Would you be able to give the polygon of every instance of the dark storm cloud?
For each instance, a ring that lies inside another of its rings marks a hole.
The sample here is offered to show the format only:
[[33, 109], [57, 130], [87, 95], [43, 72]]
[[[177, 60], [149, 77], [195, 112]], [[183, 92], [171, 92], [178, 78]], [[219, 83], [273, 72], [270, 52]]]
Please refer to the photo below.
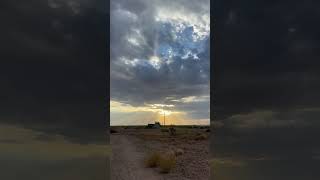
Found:
[[[65, 1], [52, 0], [48, 1], [33, 0], [28, 2], [20, 1], [7, 1], [1, 2], [1, 62], [1, 100], [0, 104], [1, 112], [1, 123], [17, 124], [40, 129], [47, 131], [48, 128], [52, 130], [70, 134], [74, 131], [88, 132], [93, 131], [101, 131], [106, 125], [104, 98], [106, 89], [106, 50], [107, 20], [106, 3], [101, 1], [80, 1], [75, 0]], [[79, 132], [77, 136], [84, 134]]]
[[0, 2], [0, 19], [1, 23], [0, 36], [0, 84], [0, 166], [1, 170], [0, 179], [12, 180], [17, 179], [31, 180], [36, 179], [107, 179], [106, 163], [109, 150], [106, 144], [106, 133], [105, 129], [107, 125], [105, 113], [106, 73], [106, 52], [107, 18], [106, 5], [105, 1], [59, 0], [33, 0], [29, 1], [15, 0], [5, 0]]
[[[181, 20], [186, 17], [194, 18], [200, 20], [202, 15], [209, 15], [208, 1], [203, 1], [194, 4], [192, 1], [180, 1], [176, 2], [168, 1], [152, 1], [139, 0], [135, 1], [111, 1], [111, 82], [110, 87], [112, 100], [123, 102], [136, 106], [148, 103], [171, 103], [165, 100], [168, 97], [175, 99], [191, 96], [196, 96], [207, 95], [209, 91], [210, 60], [209, 41], [208, 35], [204, 38], [200, 40], [193, 40], [192, 35], [200, 35], [193, 23], [189, 24]], [[157, 13], [165, 10], [175, 9], [179, 14], [172, 14], [172, 16], [181, 16], [178, 22], [160, 21], [156, 19], [162, 17]], [[209, 22], [199, 22], [195, 24], [200, 26]], [[183, 26], [182, 31], [177, 31], [178, 25]], [[159, 57], [159, 60], [155, 59], [153, 64], [152, 59], [155, 56]], [[169, 52], [175, 52], [171, 55]]]
[[[234, 160], [243, 159], [247, 166], [236, 169], [225, 167], [219, 176], [228, 177], [230, 173], [232, 178], [239, 179], [317, 179], [319, 175], [314, 157], [317, 157], [316, 149], [320, 149], [318, 140], [320, 124], [318, 120], [320, 115], [319, 110], [320, 103], [319, 87], [320, 74], [318, 70], [319, 64], [319, 51], [320, 39], [319, 33], [320, 27], [318, 23], [320, 16], [318, 9], [320, 4], [314, 1], [235, 1], [216, 1], [214, 12], [216, 16], [214, 50], [215, 56], [214, 65], [214, 83], [213, 87], [214, 97], [213, 107], [217, 126], [214, 139], [211, 145], [211, 153], [217, 158], [226, 157]], [[263, 157], [260, 161], [249, 160], [258, 157]], [[282, 170], [280, 175], [278, 169]]]
[[174, 103], [170, 102], [174, 105], [175, 105], [174, 109], [183, 111], [187, 112], [187, 116], [193, 119], [208, 119], [211, 117], [209, 116], [210, 112], [209, 110], [210, 102], [209, 97], [205, 98], [204, 98], [200, 101], [186, 102], [178, 102]]
[[301, 115], [300, 109], [315, 108], [320, 106], [319, 86], [320, 74], [318, 69], [319, 65], [319, 55], [320, 37], [319, 35], [320, 27], [317, 22], [319, 21], [320, 15], [316, 7], [320, 6], [319, 2], [309, 1], [249, 1], [245, 2], [231, 1], [219, 1], [216, 6], [215, 48], [216, 58], [214, 64], [215, 82], [214, 86], [216, 118], [229, 123], [227, 119], [238, 117], [245, 117], [248, 113], [257, 117], [242, 120], [246, 123], [256, 124], [263, 120], [258, 112], [268, 111], [274, 113], [271, 118], [274, 123], [285, 124], [289, 126], [293, 123], [314, 125], [319, 126], [313, 119], [318, 116], [310, 112], [305, 112]]

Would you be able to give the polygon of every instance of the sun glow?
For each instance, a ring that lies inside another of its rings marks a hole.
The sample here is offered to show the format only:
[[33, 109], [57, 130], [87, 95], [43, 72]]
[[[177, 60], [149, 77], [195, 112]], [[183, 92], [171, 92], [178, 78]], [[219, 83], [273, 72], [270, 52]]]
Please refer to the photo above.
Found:
[[159, 70], [161, 65], [161, 62], [159, 57], [155, 56], [151, 56], [149, 61], [152, 66], [156, 69]]
[[163, 115], [164, 113], [167, 115], [165, 116], [170, 115], [173, 113], [181, 113], [177, 111], [168, 110], [164, 110], [163, 108], [172, 108], [175, 106], [170, 104], [169, 105], [159, 104], [146, 104], [143, 106], [131, 106], [131, 105], [115, 101], [110, 101], [110, 110], [114, 112], [142, 112], [140, 111], [147, 112], [153, 112], [158, 113]]
[[173, 113], [171, 111], [163, 110], [158, 112], [160, 113], [159, 114], [167, 116], [171, 115]]
[[[210, 119], [196, 120], [190, 119], [187, 114], [187, 113], [183, 111], [179, 111], [175, 110], [175, 106], [170, 104], [164, 105], [166, 104], [145, 104], [142, 106], [134, 106], [124, 103], [116, 101], [110, 101], [110, 105], [111, 117], [116, 118], [118, 123], [112, 123], [112, 125], [124, 125], [128, 124], [137, 125], [144, 125], [150, 123], [154, 123], [154, 121], [159, 121], [162, 125], [164, 122], [164, 116], [165, 118], [165, 125], [186, 125], [190, 124], [205, 125], [210, 123]], [[120, 119], [116, 114], [123, 113]]]

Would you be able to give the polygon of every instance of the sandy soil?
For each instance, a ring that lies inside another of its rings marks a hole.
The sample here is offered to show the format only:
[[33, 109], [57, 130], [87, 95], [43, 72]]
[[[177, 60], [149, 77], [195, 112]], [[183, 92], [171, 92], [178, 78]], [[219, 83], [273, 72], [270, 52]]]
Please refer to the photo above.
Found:
[[[183, 132], [181, 136], [172, 137], [165, 133], [155, 130], [143, 130], [125, 130], [119, 133], [111, 135], [111, 143], [113, 154], [111, 158], [111, 179], [114, 180], [122, 179], [131, 180], [140, 180], [144, 179], [155, 180], [161, 179], [162, 180], [209, 180], [209, 141], [207, 140], [198, 141], [193, 139], [196, 132], [187, 133]], [[165, 152], [177, 148], [181, 149], [185, 152], [182, 155], [177, 157], [177, 166], [168, 174], [161, 174], [158, 169], [146, 168], [143, 163], [143, 160], [147, 153], [157, 151]]]
[[134, 142], [134, 138], [126, 135], [117, 135], [111, 135], [110, 140], [112, 146], [111, 167], [111, 180], [140, 180], [144, 179], [153, 180], [162, 180], [161, 176], [155, 172], [150, 169], [146, 169], [143, 164], [144, 152], [138, 150]]

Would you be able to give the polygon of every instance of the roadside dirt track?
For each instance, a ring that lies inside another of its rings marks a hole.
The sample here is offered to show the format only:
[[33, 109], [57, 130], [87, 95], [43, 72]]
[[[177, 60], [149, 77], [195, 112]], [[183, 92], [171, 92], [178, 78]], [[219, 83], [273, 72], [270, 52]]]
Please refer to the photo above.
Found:
[[133, 137], [128, 136], [118, 134], [120, 135], [111, 135], [110, 140], [112, 148], [111, 163], [111, 180], [145, 180], [143, 179], [150, 180], [165, 180], [165, 178], [155, 172], [151, 169], [145, 168], [143, 163], [144, 153], [138, 149], [134, 143]]

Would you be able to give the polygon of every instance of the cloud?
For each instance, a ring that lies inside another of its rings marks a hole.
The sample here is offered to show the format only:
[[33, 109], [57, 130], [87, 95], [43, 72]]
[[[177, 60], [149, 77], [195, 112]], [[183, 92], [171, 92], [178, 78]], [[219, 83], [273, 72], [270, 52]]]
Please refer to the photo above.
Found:
[[[320, 40], [317, 33], [320, 27], [312, 22], [320, 17], [311, 1], [301, 2], [292, 2], [289, 7], [287, 3], [281, 2], [273, 2], [263, 1], [259, 4], [253, 2], [246, 5], [230, 1], [222, 4], [217, 4], [216, 9], [223, 8], [224, 11], [217, 10], [216, 13], [217, 21], [215, 26], [216, 38], [214, 70], [215, 83], [214, 88], [214, 96], [215, 100], [214, 105], [216, 120], [222, 121], [236, 117], [244, 120], [243, 124], [252, 120], [245, 119], [245, 116], [237, 117], [239, 114], [244, 115], [250, 114], [249, 119], [254, 118], [251, 116], [258, 116], [257, 112], [271, 112], [288, 116], [286, 123], [291, 117], [288, 111], [292, 113], [301, 108], [310, 108], [319, 107], [319, 86], [316, 84], [320, 76], [319, 71], [315, 67], [319, 65], [318, 54], [315, 49], [319, 44]], [[283, 123], [282, 118], [276, 116], [272, 116], [274, 123]], [[304, 7], [311, 10], [298, 10], [294, 7]], [[259, 120], [261, 124], [267, 123], [262, 119], [268, 117], [263, 117]], [[308, 122], [309, 117], [296, 121], [304, 121]]]
[[6, 97], [0, 103], [2, 111], [0, 119], [1, 123], [8, 123], [14, 125], [20, 125], [45, 131], [56, 129], [56, 133], [71, 134], [75, 131], [81, 131], [84, 133], [77, 133], [76, 137], [83, 135], [85, 139], [88, 134], [94, 134], [94, 132], [101, 132], [107, 125], [104, 114], [104, 99], [107, 86], [105, 82], [106, 47], [105, 40], [107, 36], [106, 20], [107, 14], [105, 9], [101, 8], [104, 2], [100, 1], [80, 1], [75, 0], [67, 1], [36, 1], [29, 2], [5, 1], [6, 7], [1, 18], [4, 27], [0, 31], [2, 48], [4, 53], [0, 55], [2, 63], [0, 77], [2, 84], [1, 94]]
[[111, 121], [111, 125], [144, 125], [155, 121], [159, 121], [163, 124], [164, 113], [166, 117], [166, 124], [184, 125], [191, 124], [209, 124], [209, 101], [203, 101], [200, 103], [196, 101], [195, 102], [181, 103], [171, 102], [171, 104], [146, 104], [143, 106], [133, 106], [129, 104], [122, 103], [115, 101], [111, 101], [110, 114], [111, 120], [113, 119], [115, 121]]
[[278, 112], [268, 111], [255, 111], [250, 113], [244, 114], [240, 114], [234, 115], [228, 118], [226, 121], [230, 121], [227, 123], [231, 126], [239, 128], [270, 128], [285, 127], [289, 127], [296, 126], [300, 127], [302, 126], [304, 122], [298, 119], [296, 119], [296, 117], [292, 119], [287, 119], [290, 117], [286, 117], [286, 119], [281, 119], [279, 118], [282, 114]]
[[1, 2], [1, 18], [2, 27], [0, 31], [1, 43], [1, 56], [0, 79], [1, 83], [0, 120], [0, 179], [24, 179], [28, 180], [39, 179], [45, 179], [49, 180], [58, 179], [64, 180], [69, 179], [83, 180], [88, 179], [107, 179], [107, 157], [110, 150], [106, 145], [107, 141], [106, 132], [107, 120], [105, 114], [106, 71], [105, 67], [106, 61], [107, 18], [106, 1], [69, 0], [65, 1], [57, 0], [33, 0], [28, 2], [20, 0], [15, 1], [5, 0]]
[[[21, 156], [25, 158], [41, 160], [70, 160], [76, 158], [101, 157], [107, 157], [110, 150], [107, 145], [91, 144], [81, 144], [68, 141], [68, 137], [65, 137], [61, 135], [54, 135], [43, 132], [12, 125], [2, 124], [0, 125], [1, 133], [0, 143], [1, 151], [0, 149], [2, 155], [12, 156], [16, 157]], [[74, 149], [78, 149], [75, 153]]]
[[[210, 35], [209, 1], [202, 1], [193, 5], [188, 1], [184, 1], [183, 5], [177, 2], [167, 1], [159, 1], [155, 0], [149, 1], [137, 0], [131, 3], [124, 1], [111, 1], [111, 43], [111, 62], [110, 85], [110, 95], [112, 100], [136, 106], [143, 106], [146, 104], [159, 104], [170, 103], [167, 98], [179, 99], [191, 96], [199, 97], [209, 94], [210, 66], [209, 34]], [[195, 111], [193, 117], [197, 116]]]
[[[214, 15], [216, 19], [215, 24], [215, 44], [214, 49], [213, 74], [214, 78], [212, 107], [214, 111], [213, 124], [221, 124], [214, 127], [215, 136], [210, 145], [215, 156], [249, 156], [264, 155], [294, 164], [306, 161], [316, 155], [309, 151], [319, 146], [315, 137], [319, 137], [319, 110], [320, 105], [319, 86], [320, 75], [317, 69], [319, 65], [319, 54], [315, 50], [320, 44], [319, 32], [320, 26], [314, 23], [319, 19], [320, 15], [316, 9], [320, 5], [311, 1], [290, 1], [290, 3], [282, 1], [265, 1], [241, 3], [234, 1], [222, 1], [216, 3]], [[278, 164], [275, 168], [286, 168], [288, 164], [284, 165]], [[274, 174], [273, 179], [284, 179]], [[298, 161], [292, 163], [292, 158]], [[257, 167], [257, 171], [263, 170]]]

